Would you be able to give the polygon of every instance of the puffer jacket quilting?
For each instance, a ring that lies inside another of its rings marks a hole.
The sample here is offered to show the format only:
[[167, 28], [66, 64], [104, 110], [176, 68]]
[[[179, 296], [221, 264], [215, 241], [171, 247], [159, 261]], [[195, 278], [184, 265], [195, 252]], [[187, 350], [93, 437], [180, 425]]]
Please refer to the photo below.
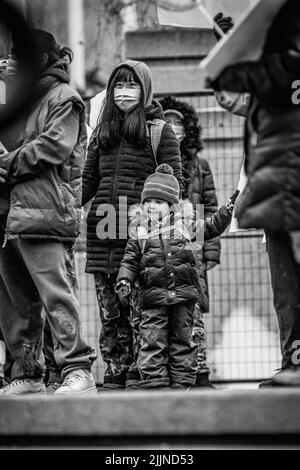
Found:
[[[150, 136], [148, 136], [145, 148], [138, 149], [123, 139], [119, 146], [105, 151], [101, 151], [97, 141], [97, 127], [91, 139], [83, 175], [83, 192], [82, 205], [86, 204], [90, 199], [94, 198], [87, 219], [87, 259], [86, 272], [92, 273], [99, 271], [107, 273], [117, 273], [125, 250], [128, 237], [128, 227], [127, 208], [140, 202], [141, 195], [146, 178], [155, 171], [156, 165], [151, 146]], [[171, 127], [166, 124], [163, 129], [157, 157], [158, 164], [167, 163], [173, 168], [174, 176], [181, 182], [181, 168], [178, 142]], [[101, 224], [105, 222], [107, 215], [104, 211], [108, 207], [114, 206], [116, 213], [116, 226], [112, 228], [111, 238], [100, 239]], [[147, 120], [163, 117], [160, 105], [154, 101], [152, 106], [146, 113]]]
[[[177, 224], [171, 225], [171, 234], [164, 236], [164, 231], [155, 237], [146, 235], [144, 230], [138, 229], [139, 224], [133, 223], [135, 230], [131, 233], [132, 237], [128, 242], [118, 275], [117, 282], [125, 278], [133, 285], [137, 278], [139, 279], [140, 293], [140, 304], [142, 308], [197, 301], [202, 296], [199, 280], [199, 268], [195, 251], [192, 233], [196, 235], [195, 224], [193, 218], [187, 218], [185, 224], [187, 231], [180, 226], [178, 231]], [[225, 205], [210, 219], [196, 222], [199, 231], [203, 232], [204, 240], [214, 238], [222, 233], [230, 223], [231, 217]], [[192, 205], [185, 201], [179, 208], [179, 212], [184, 214], [193, 213]], [[142, 221], [143, 210], [141, 206], [139, 217]], [[147, 222], [140, 225], [147, 226]]]
[[86, 143], [86, 134], [84, 110], [84, 105], [79, 95], [66, 83], [61, 83], [57, 81], [39, 101], [27, 121], [23, 143], [21, 147], [1, 157], [1, 165], [8, 170], [7, 189], [10, 193], [10, 206], [6, 224], [6, 238], [10, 239], [19, 236], [26, 238], [51, 239], [69, 242], [74, 242], [79, 233], [81, 218], [81, 181]]

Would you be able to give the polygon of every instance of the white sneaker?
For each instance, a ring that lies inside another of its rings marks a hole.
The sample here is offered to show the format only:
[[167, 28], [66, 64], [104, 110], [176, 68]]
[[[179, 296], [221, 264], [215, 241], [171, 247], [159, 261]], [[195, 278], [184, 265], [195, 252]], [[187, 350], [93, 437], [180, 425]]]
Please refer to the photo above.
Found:
[[45, 385], [41, 380], [19, 379], [15, 379], [9, 384], [0, 389], [0, 397], [13, 396], [32, 394], [46, 394], [46, 389]]
[[83, 394], [87, 393], [92, 394], [97, 394], [97, 390], [93, 376], [88, 370], [84, 369], [79, 369], [69, 373], [65, 378], [63, 383], [54, 393], [54, 395], [79, 394]]

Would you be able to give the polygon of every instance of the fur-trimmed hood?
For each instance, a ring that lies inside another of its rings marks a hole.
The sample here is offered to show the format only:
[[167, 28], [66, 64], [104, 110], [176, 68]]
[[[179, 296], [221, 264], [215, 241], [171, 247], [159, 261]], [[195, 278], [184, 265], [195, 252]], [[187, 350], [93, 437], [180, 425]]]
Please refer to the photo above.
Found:
[[181, 151], [184, 152], [188, 149], [190, 150], [192, 149], [198, 152], [202, 150], [204, 146], [202, 139], [202, 127], [199, 123], [197, 114], [194, 108], [189, 104], [185, 102], [180, 101], [171, 96], [167, 96], [159, 100], [159, 101], [164, 111], [168, 109], [173, 109], [180, 112], [184, 118], [183, 122], [186, 134], [185, 139], [181, 143]]
[[182, 182], [182, 196], [184, 199], [189, 197], [188, 190], [191, 183], [191, 178], [197, 157], [198, 154], [203, 150], [204, 146], [201, 136], [202, 134], [202, 127], [199, 123], [197, 114], [194, 108], [188, 103], [177, 100], [171, 96], [167, 96], [160, 100], [160, 103], [164, 111], [168, 109], [173, 109], [180, 112], [183, 116], [183, 120], [186, 136], [180, 144], [182, 168], [182, 173], [183, 177]]
[[149, 217], [142, 204], [132, 206], [129, 210], [129, 238], [137, 240], [145, 240], [149, 238], [157, 238], [161, 233], [161, 235], [169, 233], [171, 231], [175, 232], [171, 235], [175, 238], [185, 238], [190, 242], [192, 237], [193, 227], [195, 220], [195, 215], [192, 203], [187, 200], [181, 200], [179, 203], [173, 206], [174, 210], [174, 215], [168, 216], [159, 222], [154, 222]]

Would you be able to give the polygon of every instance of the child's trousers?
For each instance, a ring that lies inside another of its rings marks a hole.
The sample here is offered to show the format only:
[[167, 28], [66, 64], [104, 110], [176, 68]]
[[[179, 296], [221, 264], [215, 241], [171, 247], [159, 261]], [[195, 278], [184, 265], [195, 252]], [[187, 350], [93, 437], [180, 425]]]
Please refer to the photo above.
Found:
[[99, 308], [102, 327], [100, 334], [99, 342], [102, 358], [107, 366], [104, 376], [104, 387], [111, 388], [122, 388], [129, 385], [133, 375], [138, 385], [139, 376], [136, 365], [138, 335], [137, 326], [139, 322], [137, 302], [137, 289], [133, 287], [129, 300], [130, 304], [126, 307], [121, 306], [117, 295], [114, 290], [116, 281], [116, 274], [108, 275], [102, 272], [98, 272], [94, 274], [96, 292]]
[[140, 335], [140, 348], [138, 360], [138, 365], [141, 378], [140, 385], [143, 388], [165, 387], [174, 384], [179, 384], [185, 386], [193, 386], [195, 382], [197, 369], [197, 353], [198, 349], [192, 338], [193, 318], [195, 302], [185, 304], [177, 304], [170, 306], [165, 306], [142, 310], [141, 314]]

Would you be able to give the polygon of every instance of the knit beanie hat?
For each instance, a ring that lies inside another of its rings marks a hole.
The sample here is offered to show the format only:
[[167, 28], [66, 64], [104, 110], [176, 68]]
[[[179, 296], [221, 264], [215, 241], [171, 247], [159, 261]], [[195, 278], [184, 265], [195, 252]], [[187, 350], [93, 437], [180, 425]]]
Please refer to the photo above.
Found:
[[180, 189], [179, 184], [177, 180], [174, 176], [172, 167], [167, 164], [163, 164], [158, 166], [154, 174], [150, 175], [145, 182], [144, 187], [141, 198], [142, 205], [146, 199], [156, 198], [168, 202], [170, 205], [179, 203], [179, 199]]

